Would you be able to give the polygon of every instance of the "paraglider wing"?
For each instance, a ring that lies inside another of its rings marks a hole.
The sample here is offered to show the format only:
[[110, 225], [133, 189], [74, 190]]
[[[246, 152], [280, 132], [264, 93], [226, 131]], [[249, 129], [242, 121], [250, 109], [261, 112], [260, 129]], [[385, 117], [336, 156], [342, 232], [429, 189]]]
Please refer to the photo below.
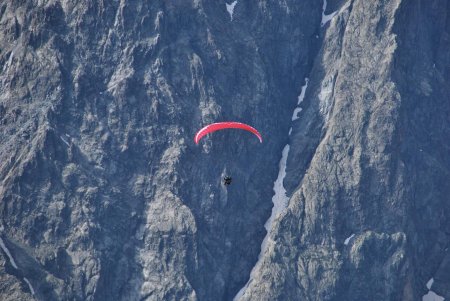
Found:
[[254, 128], [250, 126], [243, 123], [237, 122], [221, 122], [217, 123], [213, 123], [204, 127], [200, 130], [199, 130], [195, 136], [194, 140], [197, 145], [201, 139], [206, 135], [213, 132], [224, 129], [240, 129], [248, 131], [252, 133], [257, 136], [260, 142], [262, 143], [262, 137], [260, 133]]

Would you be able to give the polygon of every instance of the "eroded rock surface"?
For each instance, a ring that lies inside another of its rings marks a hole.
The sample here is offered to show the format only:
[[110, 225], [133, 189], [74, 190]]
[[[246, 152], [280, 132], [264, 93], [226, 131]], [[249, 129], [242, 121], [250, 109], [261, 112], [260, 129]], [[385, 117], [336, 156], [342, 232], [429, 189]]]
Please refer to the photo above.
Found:
[[[231, 300], [245, 284], [257, 259], [271, 209], [272, 189], [284, 145], [290, 145], [284, 184], [290, 199], [288, 209], [274, 221], [266, 253], [241, 300], [420, 300], [427, 291], [426, 282], [433, 277], [432, 291], [450, 299], [449, 215], [450, 133], [450, 38], [449, 5], [445, 0], [327, 1], [234, 1], [232, 15], [224, 1], [19, 1], [7, 0], [0, 3], [0, 234], [0, 300]], [[195, 145], [193, 134], [207, 122], [240, 120], [256, 127], [263, 135], [263, 145], [248, 133], [221, 131]], [[298, 119], [290, 120], [306, 77], [309, 81]], [[223, 174], [232, 174], [233, 184], [227, 188], [220, 185]]]

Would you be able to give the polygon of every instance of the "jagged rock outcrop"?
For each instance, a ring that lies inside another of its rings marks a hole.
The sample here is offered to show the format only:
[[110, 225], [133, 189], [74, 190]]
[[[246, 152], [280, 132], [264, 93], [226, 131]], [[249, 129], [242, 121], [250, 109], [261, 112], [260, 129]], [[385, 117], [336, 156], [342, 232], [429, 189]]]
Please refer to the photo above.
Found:
[[[290, 145], [284, 184], [290, 198], [288, 209], [273, 222], [268, 249], [241, 300], [418, 300], [427, 292], [425, 283], [433, 277], [432, 291], [450, 299], [448, 241], [450, 149], [449, 20], [449, 5], [445, 0], [331, 1], [236, 1], [232, 13], [225, 2], [195, 0], [125, 1], [3, 1], [0, 5], [0, 300], [231, 300], [245, 284], [257, 259], [271, 208], [272, 188], [284, 144]], [[196, 131], [208, 122], [234, 120], [250, 123], [263, 133], [264, 144], [245, 133], [219, 132], [197, 146], [192, 140]], [[299, 120], [290, 121], [306, 76], [309, 80]], [[234, 183], [227, 189], [220, 184], [223, 174], [232, 174]]]

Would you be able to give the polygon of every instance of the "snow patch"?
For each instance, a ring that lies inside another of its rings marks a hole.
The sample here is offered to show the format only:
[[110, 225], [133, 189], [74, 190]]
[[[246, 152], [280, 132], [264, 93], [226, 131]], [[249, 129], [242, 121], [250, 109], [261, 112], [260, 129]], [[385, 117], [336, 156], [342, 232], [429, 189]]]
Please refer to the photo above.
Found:
[[28, 285], [32, 295], [34, 296], [35, 295], [35, 291], [28, 279], [24, 277], [24, 280]]
[[294, 110], [292, 118], [292, 121], [299, 119], [298, 113], [299, 114], [302, 110], [302, 108], [298, 106], [303, 102], [308, 84], [309, 80], [308, 78], [305, 78], [305, 84], [302, 86], [300, 96], [299, 94], [298, 99], [297, 106]]
[[290, 136], [292, 132], [292, 126], [289, 130], [288, 136], [289, 135]]
[[5, 252], [8, 257], [11, 264], [15, 269], [18, 269], [18, 266], [17, 266], [15, 261], [10, 252], [7, 248], [2, 238], [0, 238], [0, 245], [1, 249]]
[[233, 16], [235, 5], [237, 4], [237, 0], [235, 1], [230, 4], [226, 3], [226, 8], [228, 12], [230, 15], [231, 21], [233, 21]]
[[268, 231], [261, 245], [261, 250], [257, 262], [253, 268], [250, 274], [250, 278], [246, 284], [237, 294], [232, 301], [238, 301], [244, 294], [254, 277], [254, 275], [261, 264], [263, 256], [267, 249], [267, 244], [269, 240], [269, 236], [272, 226], [274, 219], [280, 215], [287, 206], [289, 199], [286, 194], [286, 191], [283, 185], [283, 181], [286, 175], [286, 164], [290, 146], [286, 145], [282, 152], [282, 157], [279, 163], [279, 171], [278, 176], [274, 184], [273, 189], [275, 193], [272, 199], [273, 205], [272, 211], [271, 215], [265, 224], [265, 229]]
[[345, 239], [344, 244], [344, 245], [348, 245], [350, 241], [355, 235], [356, 234], [352, 234], [352, 235]]
[[300, 119], [299, 118], [298, 114], [302, 111], [302, 108], [298, 107], [296, 108], [295, 108], [293, 113], [292, 120], [293, 121], [298, 120], [296, 119]]
[[426, 284], [427, 289], [429, 290], [427, 294], [422, 297], [422, 301], [441, 301], [445, 300], [445, 298], [438, 295], [435, 292], [431, 291], [431, 288], [434, 282], [434, 278], [431, 278]]
[[302, 86], [300, 95], [298, 97], [298, 101], [297, 105], [300, 105], [303, 101], [305, 96], [306, 90], [308, 86], [309, 80], [309, 78], [305, 78], [305, 84]]
[[430, 290], [434, 282], [434, 278], [432, 278], [427, 282], [426, 286], [428, 289], [429, 290]]
[[432, 291], [429, 291], [427, 294], [422, 297], [422, 301], [444, 301], [445, 299], [445, 298], [438, 295]]
[[325, 26], [337, 13], [337, 11], [334, 12], [328, 15], [325, 15], [325, 13], [327, 5], [327, 0], [324, 0], [323, 5], [322, 16], [321, 27]]

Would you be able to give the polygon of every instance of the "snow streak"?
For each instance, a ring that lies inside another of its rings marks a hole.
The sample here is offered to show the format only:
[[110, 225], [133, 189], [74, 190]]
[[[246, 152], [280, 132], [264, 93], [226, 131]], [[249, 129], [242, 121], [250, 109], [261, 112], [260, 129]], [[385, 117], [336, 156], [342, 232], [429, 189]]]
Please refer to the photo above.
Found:
[[[0, 236], [0, 247], [8, 257], [9, 261], [13, 267], [14, 268], [18, 271], [18, 267], [12, 255], [9, 250], [6, 246], [2, 238]], [[30, 291], [34, 297], [35, 294], [35, 291], [28, 279], [25, 276], [23, 279], [27, 284], [29, 287]], [[0, 224], [0, 231], [3, 231], [3, 225]]]
[[32, 295], [34, 296], [35, 295], [35, 291], [28, 279], [24, 277], [24, 280], [27, 284], [28, 285]]
[[5, 252], [8, 257], [11, 264], [15, 269], [18, 269], [18, 266], [17, 266], [15, 261], [10, 252], [4, 243], [3, 239], [1, 237], [0, 240], [0, 245], [1, 249]]
[[231, 21], [233, 21], [233, 16], [235, 5], [237, 4], [237, 0], [235, 1], [230, 4], [226, 3], [226, 8], [228, 12], [230, 15]]
[[60, 136], [61, 140], [69, 147], [70, 147], [70, 145], [68, 141], [62, 136]]
[[350, 241], [355, 235], [356, 234], [352, 234], [352, 235], [345, 239], [344, 244], [344, 245], [348, 245]]
[[434, 278], [432, 278], [427, 282], [426, 286], [428, 289], [429, 290], [430, 290], [434, 282]]

